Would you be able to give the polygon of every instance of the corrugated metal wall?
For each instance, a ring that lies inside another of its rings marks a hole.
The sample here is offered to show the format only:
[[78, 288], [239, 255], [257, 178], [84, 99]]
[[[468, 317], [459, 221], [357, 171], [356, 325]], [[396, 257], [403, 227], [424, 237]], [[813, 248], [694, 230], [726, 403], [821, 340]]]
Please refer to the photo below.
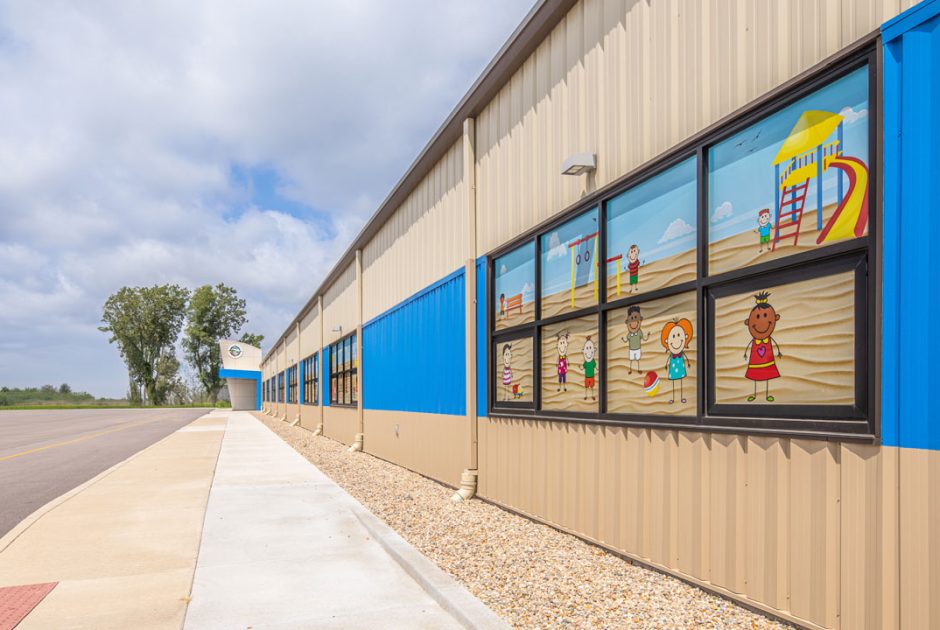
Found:
[[882, 425], [884, 444], [896, 445], [900, 463], [900, 569], [902, 626], [906, 628], [940, 628], [940, 432], [940, 414], [935, 393], [940, 385], [939, 373], [910, 361], [911, 332], [924, 326], [924, 312], [932, 312], [940, 300], [940, 282], [935, 271], [940, 255], [940, 247], [935, 236], [940, 228], [940, 124], [937, 113], [940, 108], [940, 2], [934, 0], [885, 26], [884, 142], [884, 223], [883, 244], [884, 262], [882, 379], [884, 392]]
[[421, 474], [458, 487], [462, 471], [468, 466], [466, 441], [469, 434], [466, 416], [462, 416], [366, 409], [364, 420], [366, 440], [365, 445], [366, 452]]
[[304, 359], [313, 353], [318, 352], [321, 345], [320, 335], [321, 335], [318, 307], [314, 306], [304, 317], [301, 321], [300, 327], [301, 347], [301, 359]]
[[363, 371], [363, 407], [373, 409], [457, 415], [466, 414], [465, 313], [465, 278], [462, 270], [424, 290], [363, 327], [362, 352], [363, 364], [369, 368]]
[[363, 250], [363, 317], [367, 321], [463, 265], [466, 258], [467, 241], [466, 198], [463, 188], [463, 165], [462, 144], [459, 140], [449, 150]]
[[[913, 4], [915, 0], [656, 0], [586, 0], [577, 4], [476, 119], [477, 165], [478, 255], [488, 252], [577, 201], [582, 194], [613, 181], [874, 30], [886, 20]], [[597, 173], [587, 177], [562, 177], [559, 172], [563, 159], [578, 151], [597, 152]]]
[[[323, 344], [327, 345], [348, 334], [354, 332], [359, 324], [358, 315], [356, 276], [355, 264], [351, 263], [326, 291], [323, 300], [323, 331], [324, 337]], [[342, 326], [342, 331], [334, 331], [338, 326]]]
[[632, 556], [789, 617], [827, 628], [897, 628], [899, 599], [897, 576], [897, 453], [889, 449], [832, 442], [586, 425], [572, 423], [491, 419], [480, 420], [480, 495]]

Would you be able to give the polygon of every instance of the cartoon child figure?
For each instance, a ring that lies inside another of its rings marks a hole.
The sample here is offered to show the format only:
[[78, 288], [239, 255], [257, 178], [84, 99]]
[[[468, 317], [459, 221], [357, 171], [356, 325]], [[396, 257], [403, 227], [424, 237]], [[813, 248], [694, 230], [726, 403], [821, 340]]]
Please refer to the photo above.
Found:
[[633, 363], [636, 362], [636, 372], [640, 372], [639, 362], [641, 358], [641, 343], [649, 339], [649, 332], [644, 333], [641, 327], [643, 319], [639, 305], [628, 306], [627, 313], [627, 317], [625, 321], [628, 331], [626, 337], [621, 337], [621, 341], [628, 344], [628, 373], [632, 375], [633, 369]]
[[505, 318], [506, 314], [505, 305], [505, 294], [501, 293], [499, 298], [500, 302], [499, 314], [499, 318]]
[[685, 351], [693, 336], [693, 328], [691, 322], [686, 317], [676, 321], [668, 322], [664, 327], [661, 334], [661, 342], [666, 351], [667, 358], [665, 368], [672, 385], [672, 398], [667, 402], [672, 405], [675, 400], [676, 381], [679, 381], [680, 399], [681, 404], [688, 401], [684, 398], [683, 385], [682, 381], [688, 376], [687, 369], [692, 365]]
[[567, 391], [566, 382], [568, 367], [567, 353], [569, 337], [567, 330], [563, 330], [556, 335], [556, 343], [558, 354], [557, 367], [558, 383], [558, 387], [557, 391]]
[[511, 359], [512, 361], [511, 344], [504, 344], [502, 353], [503, 359], [503, 364], [502, 383], [504, 387], [506, 397], [505, 400], [512, 400], [512, 378]]
[[585, 389], [584, 400], [587, 400], [589, 390], [592, 400], [596, 400], [595, 392], [597, 363], [596, 358], [596, 345], [589, 335], [585, 341], [582, 352], [584, 360], [582, 365], [584, 372], [584, 383]]
[[759, 211], [758, 216], [758, 226], [755, 232], [759, 233], [759, 253], [764, 252], [764, 247], [766, 244], [768, 252], [771, 250], [770, 239], [770, 233], [773, 226], [771, 221], [769, 208], [764, 208]]
[[761, 292], [754, 296], [756, 304], [750, 312], [748, 317], [744, 322], [752, 338], [745, 349], [744, 357], [749, 363], [744, 377], [754, 382], [754, 393], [746, 398], [748, 402], [753, 402], [757, 397], [757, 385], [760, 381], [765, 382], [765, 397], [768, 402], [774, 402], [775, 398], [769, 394], [769, 381], [780, 377], [772, 347], [776, 345], [778, 359], [783, 356], [778, 343], [773, 339], [772, 335], [780, 316], [769, 303], [770, 292]]
[[632, 244], [629, 249], [627, 254], [628, 262], [628, 268], [630, 291], [632, 293], [638, 291], [638, 278], [640, 263], [639, 257], [640, 251], [637, 244]]

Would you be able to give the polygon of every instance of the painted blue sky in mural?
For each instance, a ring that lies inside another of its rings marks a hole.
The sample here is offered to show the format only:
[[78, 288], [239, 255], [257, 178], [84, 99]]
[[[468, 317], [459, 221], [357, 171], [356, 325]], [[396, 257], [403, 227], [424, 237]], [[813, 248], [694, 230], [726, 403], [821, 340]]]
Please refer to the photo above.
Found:
[[[571, 289], [571, 253], [568, 245], [598, 231], [598, 210], [594, 208], [565, 223], [541, 237], [541, 253], [542, 292], [544, 296]], [[579, 286], [594, 280], [594, 243], [595, 239], [580, 245], [581, 264], [576, 267], [576, 285]]]
[[[711, 148], [709, 152], [709, 239], [713, 242], [755, 228], [759, 208], [770, 208], [773, 213], [777, 191], [773, 162], [782, 144], [803, 112], [812, 109], [842, 114], [844, 118], [844, 154], [868, 161], [868, 67], [853, 72], [786, 108], [766, 118]], [[837, 202], [838, 169], [829, 169], [823, 176], [823, 205]], [[815, 212], [818, 181], [814, 177], [810, 182], [806, 210]]]
[[[612, 258], [621, 253], [625, 259], [629, 247], [635, 243], [640, 248], [640, 259], [643, 264], [669, 257], [696, 247], [696, 161], [692, 158], [677, 165], [625, 192], [608, 203], [607, 257]], [[612, 262], [608, 274], [616, 269]]]
[[531, 302], [534, 298], [535, 266], [535, 251], [534, 242], [530, 242], [495, 260], [494, 281], [494, 303], [495, 309], [499, 310], [499, 296], [503, 294], [509, 297], [522, 294], [524, 303]]

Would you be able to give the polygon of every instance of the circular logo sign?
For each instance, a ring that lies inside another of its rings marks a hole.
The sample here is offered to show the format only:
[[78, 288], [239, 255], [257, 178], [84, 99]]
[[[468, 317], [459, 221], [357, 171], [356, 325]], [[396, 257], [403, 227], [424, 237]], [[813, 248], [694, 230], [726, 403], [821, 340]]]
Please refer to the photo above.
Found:
[[240, 357], [242, 353], [242, 349], [237, 345], [233, 345], [229, 347], [228, 352], [232, 358], [236, 359]]

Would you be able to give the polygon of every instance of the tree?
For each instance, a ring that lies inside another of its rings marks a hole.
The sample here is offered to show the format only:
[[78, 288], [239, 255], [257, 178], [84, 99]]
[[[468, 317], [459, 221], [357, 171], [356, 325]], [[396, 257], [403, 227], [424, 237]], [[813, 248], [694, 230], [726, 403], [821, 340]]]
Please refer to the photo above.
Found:
[[72, 393], [72, 391], [71, 386], [66, 383], [62, 383], [57, 391], [61, 394], [68, 394]]
[[220, 339], [233, 337], [246, 322], [246, 301], [239, 298], [235, 289], [220, 283], [215, 286], [205, 285], [196, 289], [192, 294], [187, 311], [187, 323], [183, 345], [186, 358], [193, 369], [214, 406], [224, 380], [219, 375], [221, 363], [219, 345]]
[[241, 335], [239, 341], [244, 344], [260, 348], [262, 342], [264, 338], [264, 334], [258, 334], [250, 333], [246, 332]]
[[127, 366], [131, 381], [143, 386], [147, 401], [151, 404], [163, 404], [167, 390], [166, 384], [169, 368], [178, 369], [179, 363], [172, 351], [183, 325], [189, 291], [177, 285], [163, 285], [150, 287], [124, 287], [109, 297], [104, 306], [102, 320], [106, 324], [98, 329], [111, 334], [108, 343], [116, 343]]

